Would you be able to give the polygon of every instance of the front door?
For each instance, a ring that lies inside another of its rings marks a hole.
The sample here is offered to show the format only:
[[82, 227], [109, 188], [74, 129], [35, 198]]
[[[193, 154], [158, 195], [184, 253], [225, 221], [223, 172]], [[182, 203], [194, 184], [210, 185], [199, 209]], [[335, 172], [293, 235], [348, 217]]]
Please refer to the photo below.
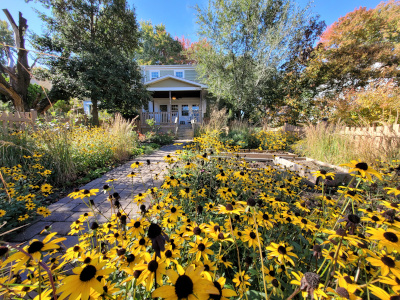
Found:
[[181, 111], [179, 120], [180, 122], [180, 124], [189, 124], [190, 122], [190, 116], [189, 105], [185, 104], [182, 104], [181, 107]]

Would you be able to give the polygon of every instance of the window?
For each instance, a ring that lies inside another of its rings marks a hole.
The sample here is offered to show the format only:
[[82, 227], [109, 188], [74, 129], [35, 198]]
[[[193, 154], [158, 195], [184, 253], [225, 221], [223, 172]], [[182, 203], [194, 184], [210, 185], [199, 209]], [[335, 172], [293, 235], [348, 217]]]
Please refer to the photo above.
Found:
[[150, 74], [150, 80], [151, 80], [155, 79], [159, 77], [159, 71], [151, 71]]
[[182, 105], [182, 116], [189, 116], [189, 106], [187, 105]]
[[168, 106], [166, 105], [160, 105], [160, 111], [163, 112], [167, 112], [168, 110]]
[[178, 105], [172, 105], [171, 107], [171, 111], [174, 111], [172, 112], [177, 111], [180, 109], [178, 109]]
[[175, 76], [180, 78], [184, 78], [184, 71], [175, 71]]
[[192, 105], [192, 111], [199, 111], [199, 106], [197, 105]]

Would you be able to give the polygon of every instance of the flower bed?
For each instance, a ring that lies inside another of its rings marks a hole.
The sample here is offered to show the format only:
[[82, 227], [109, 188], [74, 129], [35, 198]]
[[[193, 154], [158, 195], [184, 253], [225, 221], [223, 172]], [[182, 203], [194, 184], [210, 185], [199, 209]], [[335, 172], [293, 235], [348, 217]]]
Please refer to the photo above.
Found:
[[[69, 196], [82, 199], [92, 209], [92, 213], [84, 215], [71, 225], [71, 230], [79, 235], [79, 243], [63, 252], [56, 250], [62, 241], [49, 233], [43, 242], [33, 240], [23, 248], [6, 246], [0, 248], [4, 267], [12, 265], [9, 271], [5, 269], [1, 289], [7, 298], [26, 298], [27, 292], [41, 293], [41, 300], [57, 296], [61, 299], [147, 299], [152, 298], [179, 299], [290, 299], [297, 297], [316, 299], [368, 299], [398, 297], [400, 272], [399, 255], [400, 245], [398, 220], [400, 187], [396, 188], [400, 167], [386, 166], [379, 173], [363, 162], [350, 162], [349, 167], [354, 176], [348, 186], [340, 188], [337, 194], [330, 194], [318, 188], [314, 195], [304, 193], [306, 187], [301, 184], [302, 178], [291, 171], [286, 172], [270, 167], [255, 171], [250, 170], [245, 161], [234, 156], [226, 158], [213, 158], [212, 154], [229, 150], [218, 140], [205, 135], [176, 156], [166, 156], [165, 160], [171, 163], [171, 170], [160, 189], [152, 188], [143, 193], [132, 196], [132, 203], [141, 208], [137, 214], [129, 214], [129, 210], [119, 205], [119, 195], [112, 185], [104, 187], [115, 215], [101, 225], [96, 219], [100, 213], [92, 205], [90, 200], [99, 190], [76, 191]], [[132, 164], [135, 174], [141, 171], [141, 163]], [[26, 279], [22, 281], [8, 272], [13, 272]], [[65, 272], [72, 269], [73, 275]]]

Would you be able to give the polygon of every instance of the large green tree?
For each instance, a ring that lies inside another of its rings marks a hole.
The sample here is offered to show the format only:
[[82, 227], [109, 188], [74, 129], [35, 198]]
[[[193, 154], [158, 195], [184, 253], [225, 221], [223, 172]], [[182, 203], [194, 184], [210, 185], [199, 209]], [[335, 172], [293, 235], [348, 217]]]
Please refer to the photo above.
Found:
[[181, 43], [176, 39], [173, 38], [170, 33], [167, 32], [164, 24], [153, 25], [151, 21], [140, 22], [140, 47], [136, 56], [139, 64], [144, 65], [153, 65], [157, 64], [161, 65], [176, 64], [181, 64], [186, 62], [182, 53], [183, 48]]
[[399, 67], [400, 57], [400, 1], [387, 1], [380, 4], [374, 9], [368, 9], [361, 7], [350, 12], [327, 28], [323, 34], [308, 64], [304, 77], [308, 78], [317, 87], [323, 87], [324, 92], [336, 95], [346, 89], [366, 86], [373, 80], [383, 78], [399, 80], [400, 71]]
[[56, 99], [67, 98], [71, 96], [91, 99], [93, 106], [93, 123], [98, 124], [98, 109], [104, 108], [115, 111], [119, 111], [126, 114], [134, 108], [139, 108], [148, 101], [148, 94], [141, 81], [140, 69], [134, 60], [134, 55], [138, 48], [139, 36], [138, 26], [134, 9], [129, 7], [125, 0], [38, 0], [51, 10], [51, 16], [38, 12], [47, 27], [47, 33], [42, 36], [35, 35], [33, 39], [37, 48], [41, 51], [53, 54], [60, 57], [46, 57], [43, 62], [49, 66], [50, 78], [54, 86], [53, 93], [57, 95]]
[[289, 59], [291, 53], [295, 50], [293, 46], [295, 40], [305, 29], [307, 10], [298, 8], [289, 0], [210, 0], [207, 8], [196, 7], [200, 36], [206, 38], [211, 47], [200, 47], [194, 52], [193, 59], [198, 62], [198, 71], [211, 91], [217, 98], [222, 99], [231, 106], [237, 116], [251, 116], [256, 111], [265, 112], [267, 107], [272, 107], [281, 103], [283, 98], [282, 79], [283, 64]]
[[[9, 45], [14, 45], [13, 32], [9, 27], [7, 21], [3, 20], [0, 20], [0, 62], [1, 64], [6, 65], [8, 60], [8, 57], [6, 47], [4, 44]], [[11, 51], [13, 50], [12, 48]]]

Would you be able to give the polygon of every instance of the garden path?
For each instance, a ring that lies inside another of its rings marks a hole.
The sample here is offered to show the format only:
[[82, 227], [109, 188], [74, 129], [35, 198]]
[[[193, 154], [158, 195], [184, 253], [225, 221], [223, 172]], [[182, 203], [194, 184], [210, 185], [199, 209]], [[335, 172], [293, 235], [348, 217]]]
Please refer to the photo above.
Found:
[[[139, 193], [143, 193], [152, 187], [160, 187], [164, 176], [168, 170], [168, 164], [164, 162], [163, 157], [169, 154], [173, 154], [176, 150], [183, 148], [184, 143], [179, 145], [168, 145], [163, 147], [149, 155], [143, 155], [116, 168], [103, 175], [102, 177], [94, 180], [79, 188], [82, 189], [99, 189], [99, 193], [94, 197], [92, 197], [96, 207], [103, 215], [98, 219], [99, 223], [105, 222], [111, 215], [110, 203], [107, 199], [108, 195], [102, 192], [102, 188], [106, 184], [114, 186], [115, 192], [118, 192], [121, 198], [120, 202], [122, 206], [127, 212], [131, 211], [129, 215], [131, 217], [140, 211], [137, 206], [133, 208], [128, 204], [132, 202], [133, 197]], [[48, 207], [52, 213], [49, 217], [39, 219], [27, 227], [20, 233], [9, 239], [9, 242], [21, 244], [32, 239], [37, 239], [41, 240], [46, 236], [39, 233], [47, 226], [51, 226], [51, 231], [67, 238], [64, 244], [67, 248], [78, 243], [78, 236], [74, 235], [67, 235], [70, 230], [70, 226], [81, 214], [92, 211], [79, 199], [73, 199], [67, 196], [52, 204]], [[143, 166], [140, 167], [140, 176], [129, 178], [126, 176], [131, 172], [139, 169], [132, 170], [130, 166], [136, 161], [143, 162]], [[158, 181], [153, 180], [154, 174], [159, 174]], [[114, 179], [114, 182], [105, 182], [110, 179]], [[147, 165], [147, 160], [150, 160], [150, 165]]]

